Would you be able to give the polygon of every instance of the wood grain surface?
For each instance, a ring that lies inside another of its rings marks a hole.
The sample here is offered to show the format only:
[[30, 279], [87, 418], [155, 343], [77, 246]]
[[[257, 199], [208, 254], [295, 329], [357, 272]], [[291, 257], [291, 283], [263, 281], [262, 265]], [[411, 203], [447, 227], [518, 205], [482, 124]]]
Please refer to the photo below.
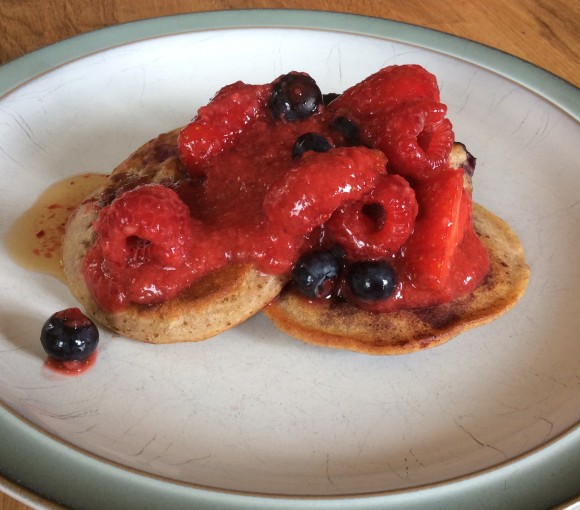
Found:
[[[452, 34], [496, 48], [521, 58], [545, 69], [576, 86], [580, 86], [580, 0], [327, 0], [100, 0], [0, 0], [0, 65], [36, 49], [73, 36], [116, 24], [160, 16], [203, 11], [265, 8], [317, 10], [359, 14], [400, 21]], [[0, 510], [27, 510], [38, 505], [30, 495], [16, 494], [17, 500], [28, 500], [29, 506], [0, 492]]]
[[262, 8], [280, 8], [309, 9], [353, 13], [396, 20], [427, 27], [460, 36], [499, 49], [533, 63], [580, 87], [580, 0], [348, 0], [167, 0], [161, 1], [139, 0], [34, 0], [0, 0], [0, 64], [38, 48], [75, 35], [108, 26], [152, 17], [199, 11]]

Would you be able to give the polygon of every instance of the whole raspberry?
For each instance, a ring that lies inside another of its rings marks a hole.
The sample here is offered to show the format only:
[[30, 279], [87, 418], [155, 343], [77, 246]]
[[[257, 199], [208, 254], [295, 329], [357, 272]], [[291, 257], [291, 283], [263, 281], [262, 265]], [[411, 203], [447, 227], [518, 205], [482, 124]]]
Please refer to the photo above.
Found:
[[119, 196], [109, 205], [103, 208], [93, 226], [98, 237], [85, 258], [83, 269], [85, 280], [94, 298], [102, 308], [111, 311], [120, 310], [129, 303], [151, 304], [172, 298], [189, 285], [195, 276], [192, 266], [190, 250], [194, 237], [194, 223], [190, 216], [188, 208], [174, 191], [159, 184], [148, 184], [133, 189]]
[[385, 172], [386, 158], [378, 151], [362, 147], [337, 148], [325, 153], [311, 152], [305, 153], [280, 181], [269, 190], [264, 199], [263, 209], [267, 219], [273, 226], [293, 235], [305, 235], [328, 220], [336, 208], [346, 200], [356, 200], [371, 189], [378, 176]]
[[369, 129], [373, 141], [373, 145], [385, 152], [389, 161], [390, 168], [402, 176], [415, 178], [429, 175], [433, 171], [446, 167], [454, 139], [454, 135], [450, 121], [445, 116], [447, 109], [445, 105], [429, 101], [419, 101], [401, 104], [377, 123], [372, 123]]
[[439, 90], [435, 76], [418, 65], [392, 65], [384, 68], [348, 89], [336, 99], [329, 104], [328, 110], [338, 115], [342, 114], [347, 118], [353, 121], [365, 123], [376, 115], [384, 115], [401, 103], [423, 99], [436, 102], [440, 101]]
[[179, 154], [182, 161], [192, 174], [204, 173], [204, 169], [211, 158], [235, 144], [243, 130], [263, 112], [268, 97], [270, 85], [250, 85], [240, 82], [236, 82], [221, 89], [207, 105], [200, 108], [194, 120], [182, 129], [179, 136], [178, 143]]
[[117, 197], [110, 205], [103, 208], [93, 226], [98, 235], [98, 241], [101, 245], [103, 256], [110, 262], [124, 264], [130, 267], [137, 267], [150, 263], [166, 266], [176, 266], [184, 263], [187, 255], [187, 249], [192, 237], [191, 220], [188, 208], [173, 190], [158, 184], [150, 184], [140, 186]]
[[375, 188], [360, 200], [355, 202], [348, 202], [336, 210], [326, 225], [333, 235], [335, 240], [345, 251], [348, 257], [353, 260], [382, 258], [397, 251], [407, 240], [412, 233], [418, 211], [418, 207], [414, 192], [407, 181], [400, 176], [383, 174], [377, 181]]

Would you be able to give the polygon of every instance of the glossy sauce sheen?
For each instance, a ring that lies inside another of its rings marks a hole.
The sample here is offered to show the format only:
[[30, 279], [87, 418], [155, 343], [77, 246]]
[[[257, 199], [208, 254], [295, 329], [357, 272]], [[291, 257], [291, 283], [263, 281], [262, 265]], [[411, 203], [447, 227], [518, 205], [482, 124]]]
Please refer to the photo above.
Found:
[[213, 254], [217, 266], [231, 261], [256, 263], [264, 273], [283, 273], [290, 268], [304, 241], [300, 236], [289, 235], [281, 228], [272, 230], [267, 223], [263, 208], [264, 199], [273, 185], [283, 177], [294, 164], [291, 155], [292, 146], [299, 135], [305, 132], [324, 130], [322, 118], [317, 117], [298, 123], [277, 124], [264, 119], [257, 120], [248, 131], [240, 136], [239, 142], [233, 150], [227, 150], [212, 158], [203, 186], [199, 187], [197, 196], [184, 197], [192, 211], [192, 215], [203, 222], [202, 228], [205, 232], [201, 237], [207, 240], [208, 246], [203, 250]]
[[22, 267], [32, 271], [49, 274], [64, 282], [65, 279], [61, 263], [61, 246], [67, 220], [72, 211], [81, 203], [83, 199], [106, 181], [107, 176], [102, 174], [87, 174], [73, 176], [57, 182], [46, 189], [23, 215], [17, 219], [10, 229], [5, 240], [7, 249], [11, 258]]
[[97, 358], [97, 351], [95, 351], [87, 358], [82, 360], [60, 361], [48, 356], [45, 361], [44, 366], [46, 371], [65, 376], [78, 376], [88, 371], [95, 365]]
[[[190, 206], [193, 216], [202, 221], [200, 238], [205, 239], [207, 243], [203, 250], [220, 259], [215, 265], [220, 265], [231, 261], [255, 264], [264, 273], [279, 274], [289, 271], [299, 254], [311, 245], [307, 236], [315, 225], [328, 219], [333, 208], [329, 203], [341, 188], [352, 187], [347, 196], [354, 198], [362, 192], [362, 181], [372, 181], [384, 169], [385, 161], [377, 150], [340, 148], [329, 154], [307, 153], [298, 162], [292, 159], [292, 148], [297, 137], [308, 132], [327, 132], [329, 139], [333, 134], [328, 128], [322, 115], [296, 123], [274, 123], [267, 119], [259, 119], [241, 136], [234, 150], [225, 151], [211, 160], [211, 167], [197, 197], [183, 197]], [[326, 204], [325, 208], [319, 203], [318, 192], [323, 188]], [[318, 172], [309, 171], [310, 166], [317, 168]], [[294, 191], [298, 185], [303, 187], [300, 192]]]
[[[199, 110], [197, 119], [181, 131], [179, 151], [190, 177], [170, 186], [189, 208], [191, 222], [163, 220], [168, 228], [153, 227], [153, 236], [137, 242], [127, 231], [135, 232], [132, 222], [140, 216], [153, 225], [150, 205], [130, 210], [118, 209], [115, 201], [103, 209], [96, 228], [105, 248], [101, 249], [98, 241], [88, 254], [85, 266], [85, 278], [99, 304], [110, 311], [120, 310], [129, 302], [148, 304], [173, 298], [199, 278], [229, 263], [250, 263], [266, 274], [288, 273], [300, 254], [314, 248], [331, 246], [334, 242], [325, 224], [335, 210], [344, 202], [355, 202], [372, 190], [377, 180], [387, 172], [387, 159], [383, 153], [362, 143], [350, 147], [335, 126], [332, 110], [320, 106], [311, 117], [291, 122], [274, 118], [266, 105], [270, 86], [251, 86], [239, 82], [223, 88], [209, 105]], [[436, 179], [425, 178], [416, 189], [420, 208], [413, 234], [406, 245], [385, 257], [398, 272], [398, 287], [392, 299], [375, 303], [356, 303], [369, 310], [383, 311], [435, 305], [469, 292], [481, 281], [488, 269], [487, 253], [473, 232], [470, 218], [471, 198], [463, 189], [463, 170], [444, 169], [433, 173]], [[297, 137], [310, 131], [328, 137], [334, 147], [324, 154], [310, 151], [294, 160], [292, 150]], [[185, 247], [185, 258], [169, 269], [161, 259], [174, 248], [165, 240], [158, 242], [178, 222], [175, 240]], [[440, 223], [458, 226], [450, 238], [438, 237]], [[138, 260], [131, 252], [131, 246], [137, 246]], [[116, 249], [128, 253], [124, 262]], [[140, 257], [145, 245], [148, 256]], [[107, 249], [112, 258], [103, 258]], [[142, 204], [149, 200], [143, 192]]]
[[[284, 201], [276, 201], [276, 209], [269, 215], [277, 221], [269, 224], [264, 221], [264, 212], [272, 191], [296, 164], [290, 157], [294, 142], [300, 134], [311, 132], [323, 133], [337, 145], [344, 144], [343, 136], [333, 128], [331, 120], [323, 113], [298, 122], [274, 123], [265, 115], [243, 131], [235, 147], [211, 158], [207, 178], [197, 204], [191, 210], [201, 212], [200, 219], [205, 220], [209, 229], [205, 236], [208, 240], [217, 231], [222, 231], [206, 249], [220, 257], [226, 252], [229, 259], [257, 264], [264, 273], [278, 273], [288, 271], [301, 253], [313, 248], [331, 246], [334, 241], [324, 226], [309, 230], [317, 221], [307, 222], [306, 228], [288, 234], [292, 213], [290, 208], [279, 207]], [[358, 305], [372, 311], [385, 312], [407, 308], [427, 307], [451, 300], [458, 296], [472, 291], [479, 283], [489, 267], [487, 252], [471, 228], [471, 198], [463, 189], [462, 170], [452, 172], [456, 183], [463, 216], [456, 220], [463, 222], [449, 272], [449, 277], [444, 279], [444, 284], [427, 289], [415, 287], [413, 280], [413, 269], [409, 268], [404, 249], [386, 256], [400, 276], [396, 291], [391, 299], [371, 303], [358, 301]], [[335, 178], [337, 162], [329, 158], [332, 152], [325, 154], [306, 153], [303, 158], [316, 158], [320, 172], [309, 174], [302, 185], [313, 203], [316, 199], [328, 201], [334, 194], [328, 190], [340, 187]], [[415, 244], [424, 244], [420, 230], [415, 235]], [[353, 193], [342, 200], [356, 200], [361, 194]], [[304, 216], [305, 210], [295, 212], [297, 216]], [[316, 209], [318, 204], [311, 203], [306, 205]], [[183, 197], [187, 201], [191, 201], [191, 197]]]

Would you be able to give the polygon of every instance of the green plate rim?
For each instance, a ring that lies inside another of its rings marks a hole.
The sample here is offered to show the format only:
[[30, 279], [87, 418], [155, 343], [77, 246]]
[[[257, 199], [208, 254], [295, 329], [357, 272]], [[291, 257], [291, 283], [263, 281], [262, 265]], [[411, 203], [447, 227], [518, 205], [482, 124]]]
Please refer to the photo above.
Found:
[[[293, 510], [390, 509], [503, 508], [546, 508], [577, 498], [580, 475], [580, 426], [576, 426], [541, 448], [498, 467], [458, 479], [409, 490], [387, 492], [374, 495], [335, 497], [292, 497], [256, 495], [200, 488], [138, 473], [98, 459], [55, 439], [0, 405], [0, 477], [0, 485], [18, 498], [12, 484], [23, 487], [23, 501], [27, 489], [47, 499], [71, 508], [120, 509], [180, 509]], [[37, 50], [0, 66], [0, 98], [44, 73], [85, 56], [125, 44], [175, 34], [216, 29], [265, 28], [327, 30], [381, 38], [409, 44], [457, 58], [496, 73], [537, 94], [576, 119], [580, 117], [580, 95], [577, 87], [538, 67], [501, 51], [444, 33], [400, 22], [358, 15], [319, 11], [259, 9], [201, 12], [152, 18], [108, 27], [76, 36]]]
[[393, 40], [436, 51], [485, 68], [513, 81], [526, 88], [537, 93], [575, 118], [580, 118], [580, 93], [577, 87], [553, 74], [519, 58], [496, 49], [439, 31], [396, 21], [360, 15], [322, 11], [281, 9], [247, 9], [247, 10], [213, 11], [165, 16], [140, 20], [108, 27], [78, 35], [39, 49], [0, 66], [0, 97], [29, 80], [58, 66], [88, 55], [120, 45], [157, 37], [202, 30], [245, 28], [290, 28], [338, 31]]

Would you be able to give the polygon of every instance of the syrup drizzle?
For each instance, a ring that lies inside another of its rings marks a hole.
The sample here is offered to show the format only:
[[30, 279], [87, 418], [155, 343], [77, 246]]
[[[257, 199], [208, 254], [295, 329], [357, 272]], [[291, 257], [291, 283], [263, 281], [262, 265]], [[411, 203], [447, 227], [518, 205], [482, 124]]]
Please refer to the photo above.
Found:
[[5, 242], [8, 253], [12, 260], [22, 267], [31, 271], [49, 274], [65, 282], [61, 259], [61, 246], [66, 224], [70, 215], [85, 198], [105, 182], [107, 176], [103, 174], [86, 173], [70, 177], [53, 184], [44, 191], [27, 211], [15, 221], [6, 235]]
[[[106, 181], [108, 175], [87, 173], [70, 177], [53, 184], [44, 191], [27, 211], [15, 221], [6, 235], [5, 244], [9, 256], [15, 263], [28, 270], [51, 275], [66, 283], [61, 260], [61, 247], [67, 221], [70, 215], [82, 201]], [[46, 376], [50, 378], [50, 372], [70, 376], [79, 375], [87, 371], [95, 364], [96, 352], [85, 361], [58, 362], [48, 357], [44, 364]]]

